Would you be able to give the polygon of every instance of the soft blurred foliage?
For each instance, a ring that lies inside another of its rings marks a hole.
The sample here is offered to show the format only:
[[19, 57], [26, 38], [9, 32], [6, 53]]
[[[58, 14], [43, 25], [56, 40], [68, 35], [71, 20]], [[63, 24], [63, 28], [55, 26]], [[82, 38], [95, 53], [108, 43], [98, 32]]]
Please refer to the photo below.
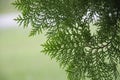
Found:
[[[66, 80], [66, 77], [65, 73], [59, 66], [56, 62], [55, 60], [51, 60], [48, 56], [43, 54], [40, 52], [42, 48], [40, 45], [46, 40], [46, 39], [43, 34], [33, 37], [28, 37], [29, 33], [29, 29], [23, 29], [22, 27], [18, 27], [17, 25], [12, 24], [14, 15], [18, 14], [14, 7], [10, 4], [15, 0], [0, 0], [0, 80]], [[13, 17], [11, 17], [11, 12], [12, 14]]]
[[25, 30], [18, 28], [19, 29], [12, 28], [8, 28], [10, 29], [0, 29], [0, 80], [65, 80], [65, 74], [63, 70], [59, 68], [58, 64], [54, 61], [56, 60], [52, 60], [47, 56], [41, 53], [40, 52], [41, 49], [40, 44], [44, 42], [45, 40], [44, 34], [39, 35], [39, 36], [29, 38], [27, 34], [28, 30], [29, 29]]
[[0, 0], [0, 14], [3, 13], [10, 12], [14, 12], [12, 11], [16, 12], [15, 8], [11, 5], [14, 0]]

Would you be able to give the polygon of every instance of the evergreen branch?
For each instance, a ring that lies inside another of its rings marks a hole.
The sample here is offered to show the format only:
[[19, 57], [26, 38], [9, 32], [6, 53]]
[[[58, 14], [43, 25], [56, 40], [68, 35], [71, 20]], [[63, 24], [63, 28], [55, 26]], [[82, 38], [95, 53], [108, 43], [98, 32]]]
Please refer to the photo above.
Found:
[[22, 25], [23, 23], [24, 27], [27, 27], [30, 21], [29, 18], [25, 17], [23, 17], [20, 15], [15, 19], [13, 20], [18, 21], [16, 22], [20, 24], [18, 25]]
[[[21, 25], [27, 26], [30, 24], [32, 25], [32, 29], [30, 35], [31, 36], [42, 33], [43, 30], [47, 30], [46, 37], [47, 35], [47, 40], [45, 44], [41, 45], [44, 47], [43, 52], [48, 55], [52, 58], [56, 58], [56, 59], [60, 64], [60, 66], [63, 66], [66, 71], [68, 76], [68, 80], [84, 80], [88, 79], [93, 80], [117, 80], [119, 76], [119, 74], [117, 68], [118, 63], [119, 65], [120, 59], [120, 40], [119, 42], [120, 36], [120, 9], [119, 5], [120, 1], [118, 0], [97, 0], [99, 1], [93, 0], [16, 0], [13, 4], [16, 8], [20, 10], [22, 14], [21, 16], [19, 15], [15, 20]], [[96, 34], [92, 34], [90, 24], [95, 25], [93, 26], [97, 27]]]
[[34, 36], [34, 35], [42, 33], [42, 31], [40, 27], [41, 26], [36, 26], [35, 28], [35, 25], [29, 35], [30, 36]]

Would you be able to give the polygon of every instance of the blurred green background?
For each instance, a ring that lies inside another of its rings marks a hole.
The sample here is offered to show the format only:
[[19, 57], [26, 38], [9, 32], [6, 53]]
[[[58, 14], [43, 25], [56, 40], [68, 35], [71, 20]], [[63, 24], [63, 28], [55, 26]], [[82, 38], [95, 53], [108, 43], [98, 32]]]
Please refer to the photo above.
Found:
[[45, 42], [46, 38], [45, 38], [44, 34], [42, 34], [32, 37], [28, 37], [30, 30], [29, 28], [23, 29], [22, 26], [20, 27], [13, 21], [13, 17], [14, 18], [20, 13], [10, 4], [15, 0], [0, 0], [0, 80], [66, 80], [66, 75], [64, 70], [60, 68], [58, 63], [55, 60], [51, 60], [49, 56], [45, 55], [46, 54], [39, 52], [43, 49], [42, 48], [40, 45]]

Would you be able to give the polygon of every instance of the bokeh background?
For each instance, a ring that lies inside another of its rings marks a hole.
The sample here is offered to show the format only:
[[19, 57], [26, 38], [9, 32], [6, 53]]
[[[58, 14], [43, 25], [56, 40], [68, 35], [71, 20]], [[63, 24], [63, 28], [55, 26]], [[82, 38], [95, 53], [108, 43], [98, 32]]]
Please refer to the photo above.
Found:
[[30, 28], [27, 28], [23, 29], [23, 26], [18, 26], [18, 25], [13, 19], [19, 14], [20, 14], [14, 7], [14, 6], [10, 4], [15, 1], [13, 0], [0, 0], [0, 80], [66, 80], [66, 74], [64, 70], [60, 68], [58, 63], [53, 59], [51, 61], [51, 58], [43, 53], [39, 52], [43, 49], [42, 48], [40, 45], [44, 43], [46, 39], [44, 35], [44, 34], [37, 35], [33, 37], [28, 37], [30, 30]]

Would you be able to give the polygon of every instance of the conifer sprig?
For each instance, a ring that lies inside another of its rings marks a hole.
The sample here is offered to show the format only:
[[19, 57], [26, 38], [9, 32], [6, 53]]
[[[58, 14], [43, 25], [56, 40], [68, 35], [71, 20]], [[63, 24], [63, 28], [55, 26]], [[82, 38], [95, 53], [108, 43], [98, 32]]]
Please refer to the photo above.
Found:
[[[43, 52], [48, 55], [50, 55], [51, 58], [55, 58], [66, 71], [68, 76], [68, 80], [88, 80], [86, 79], [95, 80], [119, 80], [119, 75], [118, 66], [120, 62], [120, 5], [119, 7], [120, 1], [118, 0], [16, 0], [13, 4], [17, 9], [21, 11], [21, 15], [19, 16], [15, 19], [20, 25], [22, 24], [27, 27], [30, 23], [32, 26], [32, 30], [30, 34], [30, 36], [36, 35], [37, 33], [40, 34], [43, 30], [47, 30], [46, 35], [48, 40], [47, 40], [45, 44], [41, 45], [44, 47]], [[91, 31], [91, 24], [95, 26], [97, 29], [95, 34], [94, 35]]]

